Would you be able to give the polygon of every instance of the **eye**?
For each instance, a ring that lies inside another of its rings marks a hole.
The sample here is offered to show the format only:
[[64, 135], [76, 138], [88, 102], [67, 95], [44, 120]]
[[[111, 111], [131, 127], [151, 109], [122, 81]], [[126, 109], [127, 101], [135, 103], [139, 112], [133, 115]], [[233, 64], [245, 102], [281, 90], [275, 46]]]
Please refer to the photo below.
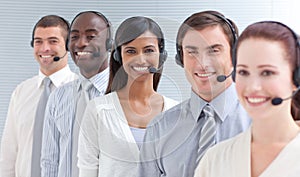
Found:
[[48, 41], [50, 42], [48, 43], [53, 44], [57, 44], [58, 42], [58, 40], [55, 40], [53, 39]]
[[217, 48], [210, 48], [208, 51], [209, 54], [211, 55], [215, 55], [219, 53], [220, 53], [221, 50]]
[[241, 76], [247, 76], [251, 74], [246, 70], [242, 69], [241, 69], [239, 70], [237, 70], [237, 74]]
[[125, 53], [130, 54], [135, 54], [136, 52], [136, 51], [132, 49], [129, 49], [125, 51]]
[[144, 53], [149, 54], [153, 53], [154, 52], [156, 51], [152, 50], [154, 49], [148, 48], [146, 49], [145, 49]]
[[187, 54], [191, 56], [194, 56], [199, 54], [198, 50], [197, 50], [189, 49], [191, 50], [187, 50]]
[[80, 37], [77, 35], [72, 35], [70, 36], [71, 40], [76, 40]]
[[275, 74], [275, 72], [269, 70], [266, 70], [262, 71], [261, 75], [264, 76], [270, 76]]
[[95, 35], [88, 35], [87, 38], [89, 40], [91, 40], [95, 38], [97, 36]]
[[38, 45], [42, 44], [42, 40], [34, 40], [34, 44], [37, 45]]

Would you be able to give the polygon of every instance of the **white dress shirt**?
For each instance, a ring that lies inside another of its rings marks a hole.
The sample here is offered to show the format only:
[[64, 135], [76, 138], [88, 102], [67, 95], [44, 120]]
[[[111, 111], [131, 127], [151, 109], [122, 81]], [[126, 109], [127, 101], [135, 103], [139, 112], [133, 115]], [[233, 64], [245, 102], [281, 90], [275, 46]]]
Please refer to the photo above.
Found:
[[[41, 86], [43, 80], [46, 76], [39, 71], [39, 74], [20, 83], [13, 92], [11, 98], [7, 115], [5, 127], [3, 133], [1, 145], [0, 160], [0, 177], [30, 177], [31, 171], [32, 144], [33, 142], [33, 129], [36, 111], [38, 102], [43, 91], [43, 89]], [[60, 70], [49, 76], [52, 82], [51, 90], [56, 88], [77, 78], [77, 75], [70, 70], [69, 66], [67, 66]]]

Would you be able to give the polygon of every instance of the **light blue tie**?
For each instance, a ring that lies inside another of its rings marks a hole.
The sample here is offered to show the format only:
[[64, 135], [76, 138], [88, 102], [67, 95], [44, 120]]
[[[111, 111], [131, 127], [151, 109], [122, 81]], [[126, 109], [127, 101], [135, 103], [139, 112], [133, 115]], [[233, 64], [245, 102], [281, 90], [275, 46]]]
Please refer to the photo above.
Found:
[[197, 164], [198, 164], [204, 154], [207, 150], [209, 148], [215, 144], [216, 128], [216, 122], [214, 116], [214, 112], [213, 108], [209, 105], [206, 105], [203, 110], [204, 114], [204, 118], [205, 120], [204, 124], [201, 130], [201, 133], [199, 143], [198, 153], [197, 160]]
[[46, 106], [48, 98], [51, 92], [51, 88], [50, 87], [52, 82], [51, 81], [48, 77], [44, 77], [43, 83], [44, 89], [37, 106], [36, 115], [34, 122], [33, 137], [32, 155], [31, 170], [31, 177], [41, 177], [40, 159], [41, 155], [41, 147], [42, 139], [43, 127], [45, 111]]
[[81, 123], [83, 116], [87, 103], [89, 100], [89, 90], [92, 88], [93, 84], [87, 79], [86, 79], [82, 81], [81, 86], [82, 89], [81, 90], [80, 95], [77, 102], [76, 112], [75, 119], [73, 123], [73, 127], [72, 132], [73, 130], [72, 137], [72, 177], [78, 177], [79, 175], [79, 170], [77, 166], [78, 156], [77, 158], [78, 144], [78, 140], [80, 128]]

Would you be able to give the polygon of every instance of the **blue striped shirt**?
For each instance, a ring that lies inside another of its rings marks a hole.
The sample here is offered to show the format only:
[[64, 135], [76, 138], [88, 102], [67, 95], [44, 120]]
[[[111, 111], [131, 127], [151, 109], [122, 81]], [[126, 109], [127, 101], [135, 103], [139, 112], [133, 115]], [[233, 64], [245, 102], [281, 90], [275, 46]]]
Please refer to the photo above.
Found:
[[[80, 78], [55, 90], [50, 96], [47, 105], [45, 115], [43, 136], [41, 158], [42, 177], [76, 177], [71, 175], [72, 161], [72, 129], [75, 118], [77, 101], [80, 95], [81, 89], [81, 83], [85, 78], [81, 76]], [[89, 90], [89, 95], [90, 99], [102, 95], [104, 95], [108, 84], [109, 72], [109, 68], [89, 79], [93, 83], [93, 87]]]

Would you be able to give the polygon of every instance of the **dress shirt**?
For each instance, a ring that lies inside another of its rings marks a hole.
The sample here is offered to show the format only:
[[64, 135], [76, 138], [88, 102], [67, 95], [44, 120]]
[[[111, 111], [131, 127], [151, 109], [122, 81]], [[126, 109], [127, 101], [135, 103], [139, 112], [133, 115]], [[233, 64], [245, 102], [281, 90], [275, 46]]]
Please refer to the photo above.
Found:
[[[47, 106], [45, 114], [44, 128], [42, 148], [41, 162], [42, 172], [42, 177], [71, 177], [72, 161], [72, 129], [73, 125], [76, 115], [76, 111], [77, 101], [80, 95], [81, 89], [81, 83], [83, 79], [87, 79], [82, 76], [81, 75], [79, 79], [65, 85], [56, 90], [50, 95]], [[89, 90], [89, 95], [90, 99], [102, 95], [104, 95], [108, 84], [109, 74], [109, 70], [108, 68], [89, 79], [94, 87]]]
[[[191, 94], [191, 98], [187, 100], [167, 111], [162, 115], [157, 117], [151, 122], [147, 128], [144, 140], [144, 143], [141, 149], [141, 162], [138, 169], [138, 176], [143, 177], [158, 177], [162, 176], [175, 177], [192, 177], [196, 166], [197, 152], [199, 145], [200, 132], [205, 120], [201, 118], [199, 120], [199, 116], [204, 106], [208, 103], [193, 92]], [[215, 111], [217, 128], [216, 133], [216, 143], [234, 136], [245, 130], [249, 127], [251, 121], [247, 114], [240, 104], [237, 97], [234, 84], [233, 84], [222, 93], [215, 98], [209, 103]]]
[[[40, 74], [24, 81], [18, 85], [12, 94], [8, 111], [5, 127], [3, 133], [1, 146], [0, 169], [0, 177], [30, 177], [31, 171], [32, 146], [33, 140], [33, 129], [36, 111], [38, 102], [43, 91], [43, 88], [41, 87], [43, 79], [47, 77], [40, 72], [38, 73]], [[67, 66], [60, 70], [49, 76], [52, 82], [51, 89], [52, 90], [66, 83], [74, 80], [78, 76], [70, 70], [69, 66]]]
[[[140, 152], [129, 126], [121, 105], [119, 98], [116, 92], [113, 92], [102, 97], [97, 98], [88, 103], [82, 122], [82, 128], [79, 135], [78, 154], [78, 164], [80, 177], [135, 177], [137, 173], [137, 167], [139, 160], [139, 154]], [[164, 101], [164, 106], [163, 111], [167, 110], [177, 104], [178, 102], [169, 98], [163, 97]]]

